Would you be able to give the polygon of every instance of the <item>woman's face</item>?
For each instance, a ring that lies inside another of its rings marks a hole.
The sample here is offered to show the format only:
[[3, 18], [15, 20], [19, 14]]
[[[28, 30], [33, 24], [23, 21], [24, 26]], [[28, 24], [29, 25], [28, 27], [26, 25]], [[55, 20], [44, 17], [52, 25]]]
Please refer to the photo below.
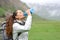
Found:
[[24, 18], [24, 15], [22, 11], [21, 10], [17, 10], [16, 13], [17, 13], [16, 17], [17, 19], [21, 19]]

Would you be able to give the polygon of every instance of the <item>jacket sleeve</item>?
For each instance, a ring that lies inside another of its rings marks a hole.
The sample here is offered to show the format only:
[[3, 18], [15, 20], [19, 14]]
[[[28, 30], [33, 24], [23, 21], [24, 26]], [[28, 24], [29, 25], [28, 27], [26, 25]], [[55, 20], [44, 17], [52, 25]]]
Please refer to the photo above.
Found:
[[24, 26], [17, 24], [19, 23], [14, 23], [13, 26], [13, 30], [17, 32], [25, 32], [29, 30], [30, 30], [32, 21], [32, 16], [28, 16]]

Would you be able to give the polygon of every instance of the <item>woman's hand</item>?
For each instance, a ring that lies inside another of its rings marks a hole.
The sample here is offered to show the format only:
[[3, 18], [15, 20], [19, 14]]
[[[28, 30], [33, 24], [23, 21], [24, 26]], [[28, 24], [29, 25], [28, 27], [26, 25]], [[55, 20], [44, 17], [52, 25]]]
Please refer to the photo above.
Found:
[[30, 10], [29, 8], [26, 12], [28, 15], [29, 16], [31, 16]]

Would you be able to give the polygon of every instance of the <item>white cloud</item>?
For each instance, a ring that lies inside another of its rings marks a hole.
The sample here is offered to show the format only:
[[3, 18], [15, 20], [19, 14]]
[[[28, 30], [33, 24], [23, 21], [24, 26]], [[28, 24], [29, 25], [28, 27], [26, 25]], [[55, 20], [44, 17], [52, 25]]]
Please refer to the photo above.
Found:
[[38, 3], [42, 4], [47, 3], [60, 3], [60, 0], [20, 0], [26, 3]]

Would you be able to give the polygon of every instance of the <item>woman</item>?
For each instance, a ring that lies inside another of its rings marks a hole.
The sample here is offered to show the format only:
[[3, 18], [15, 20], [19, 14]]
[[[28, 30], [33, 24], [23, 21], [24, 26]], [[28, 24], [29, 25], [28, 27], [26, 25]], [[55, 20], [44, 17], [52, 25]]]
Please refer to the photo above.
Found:
[[[26, 11], [28, 15], [24, 25], [21, 25], [19, 23], [23, 23], [25, 18], [23, 12], [21, 10], [16, 10], [13, 14], [13, 15], [9, 17], [9, 19], [7, 19], [7, 23], [6, 23], [6, 33], [9, 38], [13, 38], [13, 40], [28, 40], [28, 32], [30, 29], [31, 28], [32, 16], [29, 9]], [[16, 23], [15, 21], [19, 22], [19, 23]], [[18, 33], [20, 33], [18, 37]], [[14, 22], [15, 22], [15, 23]]]

